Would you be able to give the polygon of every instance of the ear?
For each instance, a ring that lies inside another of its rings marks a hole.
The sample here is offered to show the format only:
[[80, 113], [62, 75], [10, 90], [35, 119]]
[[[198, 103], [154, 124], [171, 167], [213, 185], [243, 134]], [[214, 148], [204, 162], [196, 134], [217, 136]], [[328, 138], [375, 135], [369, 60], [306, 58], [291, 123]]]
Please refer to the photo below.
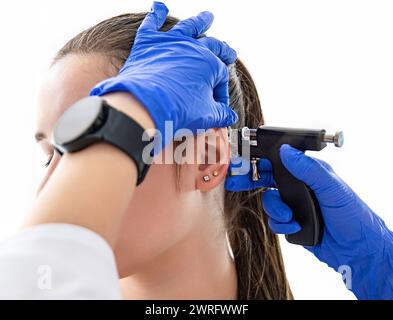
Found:
[[198, 165], [195, 184], [197, 189], [203, 192], [208, 192], [220, 185], [225, 180], [230, 161], [230, 149], [228, 141], [228, 132], [226, 128], [220, 128], [218, 129], [209, 129], [204, 135], [199, 137], [198, 139], [203, 139], [197, 143], [204, 147], [202, 154], [198, 158], [202, 160]]

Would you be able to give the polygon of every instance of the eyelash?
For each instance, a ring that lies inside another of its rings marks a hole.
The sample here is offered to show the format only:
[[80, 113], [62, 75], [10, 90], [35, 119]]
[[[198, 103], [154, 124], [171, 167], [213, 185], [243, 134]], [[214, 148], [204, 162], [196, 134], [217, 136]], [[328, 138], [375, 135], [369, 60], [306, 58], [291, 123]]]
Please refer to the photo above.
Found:
[[53, 154], [47, 161], [44, 165], [45, 168], [47, 168], [50, 164], [53, 158]]
[[63, 156], [63, 151], [62, 151], [56, 147], [56, 146], [52, 144], [53, 152], [49, 159], [47, 161], [44, 165], [45, 168], [47, 168], [50, 164], [53, 159], [54, 155], [55, 151], [56, 152], [61, 156], [59, 157]]

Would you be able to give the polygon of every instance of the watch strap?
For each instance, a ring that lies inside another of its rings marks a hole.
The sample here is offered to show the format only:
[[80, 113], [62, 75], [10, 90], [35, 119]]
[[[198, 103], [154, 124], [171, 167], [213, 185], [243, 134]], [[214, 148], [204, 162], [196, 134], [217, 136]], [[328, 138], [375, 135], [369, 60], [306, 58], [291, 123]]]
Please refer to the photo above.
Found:
[[144, 151], [145, 147], [152, 142], [153, 138], [149, 138], [145, 132], [145, 129], [140, 126], [136, 121], [124, 113], [112, 107], [103, 99], [103, 111], [108, 113], [104, 124], [97, 134], [102, 134], [102, 140], [115, 146], [130, 156], [134, 161], [136, 165], [138, 173], [137, 185], [139, 185], [144, 179], [152, 161], [152, 157], [150, 153]]

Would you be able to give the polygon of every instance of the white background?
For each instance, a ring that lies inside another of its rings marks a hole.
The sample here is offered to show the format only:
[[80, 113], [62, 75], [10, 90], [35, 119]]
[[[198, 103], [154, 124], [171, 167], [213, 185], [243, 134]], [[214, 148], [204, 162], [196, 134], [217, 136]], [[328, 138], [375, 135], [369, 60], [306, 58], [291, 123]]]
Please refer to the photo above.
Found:
[[[217, 18], [209, 34], [226, 41], [234, 47], [251, 71], [261, 95], [265, 117], [269, 125], [318, 128], [325, 128], [331, 131], [344, 130], [346, 142], [342, 149], [329, 147], [317, 155], [329, 162], [363, 199], [392, 227], [393, 223], [391, 187], [392, 173], [391, 130], [393, 98], [393, 1], [300, 0], [241, 1], [215, 0], [167, 0], [172, 15], [185, 18], [204, 10], [211, 10]], [[33, 138], [37, 88], [51, 58], [64, 43], [80, 31], [108, 17], [127, 12], [149, 11], [151, 0], [109, 0], [26, 1], [0, 1], [0, 79], [1, 101], [0, 133], [1, 141], [0, 170], [0, 240], [13, 233], [29, 209], [41, 171]], [[319, 262], [305, 250], [282, 241], [289, 280], [297, 299], [352, 299], [353, 295], [346, 291], [338, 274]]]

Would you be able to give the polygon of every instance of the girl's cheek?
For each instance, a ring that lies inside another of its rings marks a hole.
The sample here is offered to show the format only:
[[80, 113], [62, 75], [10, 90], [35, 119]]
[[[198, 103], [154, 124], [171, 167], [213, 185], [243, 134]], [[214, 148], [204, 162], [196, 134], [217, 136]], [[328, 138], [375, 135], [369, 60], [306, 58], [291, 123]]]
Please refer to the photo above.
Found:
[[46, 172], [44, 176], [37, 189], [36, 196], [38, 196], [39, 195], [41, 191], [49, 180], [50, 177], [56, 168], [61, 158], [60, 154], [58, 152], [54, 151], [54, 153], [52, 159], [50, 163], [46, 169]]

